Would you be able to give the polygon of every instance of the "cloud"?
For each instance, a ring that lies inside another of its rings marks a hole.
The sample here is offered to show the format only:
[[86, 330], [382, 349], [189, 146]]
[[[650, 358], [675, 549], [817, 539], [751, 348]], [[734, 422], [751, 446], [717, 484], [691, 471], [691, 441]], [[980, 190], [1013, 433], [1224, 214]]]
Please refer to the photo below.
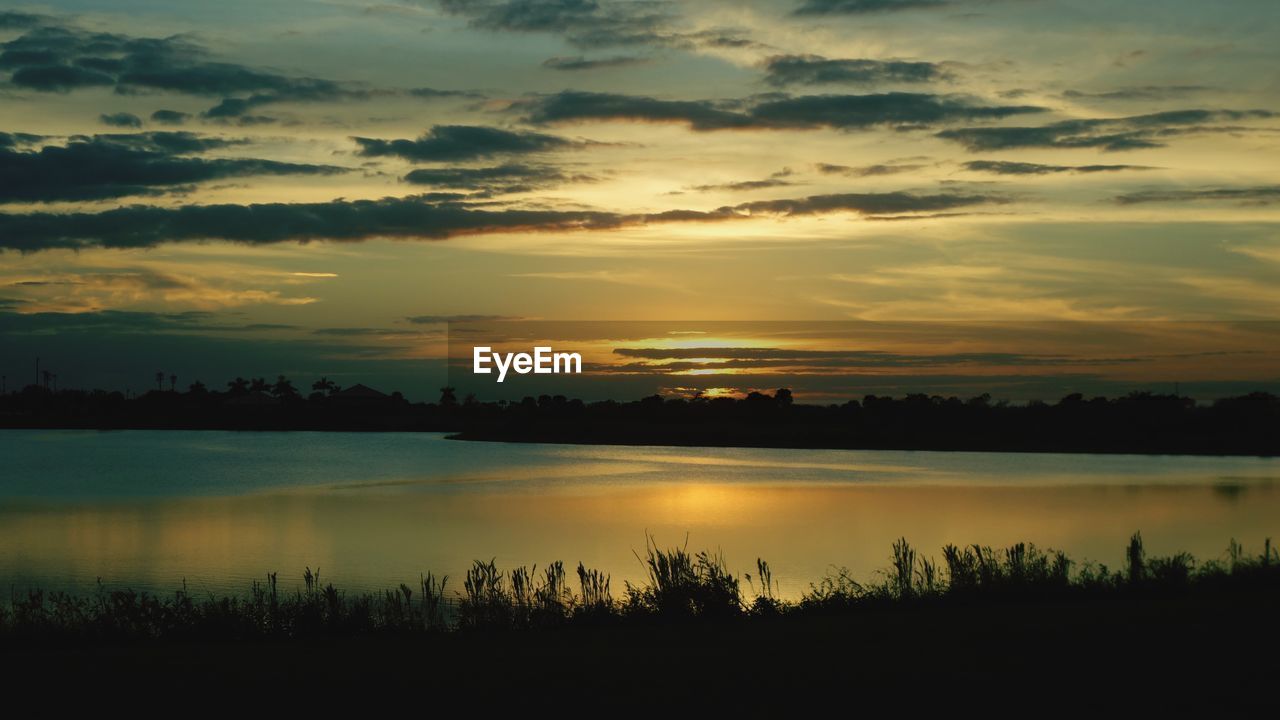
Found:
[[755, 126], [750, 118], [737, 112], [718, 108], [709, 101], [672, 101], [640, 96], [576, 91], [565, 91], [560, 93], [523, 101], [513, 106], [526, 112], [524, 119], [532, 124], [551, 124], [567, 122], [599, 120], [620, 120], [686, 123], [696, 130], [715, 130], [731, 128], [749, 128]]
[[483, 94], [477, 92], [453, 90], [446, 90], [428, 87], [419, 87], [408, 90], [407, 94], [413, 97], [425, 99], [452, 98], [458, 97], [465, 98], [484, 98]]
[[579, 71], [631, 66], [649, 63], [650, 59], [632, 56], [618, 56], [588, 59], [582, 56], [574, 57], [550, 57], [542, 63], [543, 67], [554, 70], [565, 71]]
[[39, 142], [44, 139], [43, 136], [25, 133], [16, 133], [0, 132], [0, 149], [4, 149], [13, 148], [22, 145], [30, 145]]
[[401, 94], [424, 98], [475, 96], [467, 92], [421, 88], [406, 91], [370, 88], [321, 78], [293, 76], [211, 59], [205, 48], [186, 37], [143, 38], [111, 33], [90, 32], [41, 20], [31, 25], [31, 29], [16, 39], [0, 44], [0, 69], [11, 70], [10, 82], [17, 87], [44, 92], [66, 92], [85, 87], [113, 86], [119, 95], [159, 91], [224, 98], [203, 114], [208, 118], [222, 120], [243, 119], [243, 125], [267, 120], [263, 116], [249, 114], [262, 106], [284, 102], [322, 102], [364, 100], [379, 96]]
[[347, 170], [331, 166], [296, 164], [257, 159], [211, 159], [185, 156], [226, 145], [228, 141], [204, 138], [188, 133], [139, 133], [120, 135], [75, 136], [65, 145], [48, 145], [35, 150], [0, 149], [0, 202], [49, 202], [63, 200], [93, 200], [156, 194], [162, 190], [210, 180], [258, 175], [337, 174]]
[[331, 327], [327, 328], [319, 328], [312, 331], [312, 335], [348, 337], [379, 336], [416, 337], [431, 334], [423, 331], [403, 329], [393, 329], [369, 327]]
[[693, 186], [687, 189], [698, 192], [727, 191], [748, 191], [794, 185], [794, 183], [785, 179], [793, 175], [791, 169], [783, 169], [763, 179], [714, 184], [708, 184]]
[[[801, 365], [815, 369], [849, 367], [932, 367], [962, 365], [999, 366], [1067, 366], [1141, 362], [1144, 358], [1097, 358], [998, 352], [944, 353], [932, 355], [919, 355], [877, 351], [841, 350], [818, 350], [783, 348], [739, 347], [694, 347], [690, 348], [614, 348], [613, 353], [621, 357], [664, 362], [660, 364], [629, 364], [621, 367], [632, 370], [648, 368], [654, 371], [670, 372], [674, 370], [796, 366]], [[678, 362], [707, 359], [712, 362]], [[619, 367], [606, 365], [602, 368]]]
[[802, 16], [856, 15], [917, 9], [942, 7], [951, 4], [951, 0], [805, 0], [793, 11], [793, 15]]
[[1075, 100], [1108, 100], [1121, 101], [1144, 100], [1164, 100], [1214, 90], [1210, 87], [1195, 85], [1172, 85], [1160, 86], [1150, 85], [1144, 86], [1121, 88], [1116, 90], [1101, 92], [1089, 92], [1074, 90], [1068, 90], [1063, 93], [1064, 98]]
[[76, 89], [87, 87], [115, 85], [115, 79], [109, 75], [79, 67], [61, 66], [18, 67], [11, 75], [10, 82], [19, 87], [49, 92], [66, 92]]
[[926, 94], [897, 92], [862, 95], [817, 95], [761, 100], [741, 109], [733, 104], [702, 100], [690, 101], [654, 99], [650, 97], [576, 91], [564, 91], [515, 103], [514, 108], [525, 112], [524, 120], [533, 124], [552, 124], [572, 122], [613, 120], [682, 123], [697, 131], [736, 129], [796, 129], [829, 128], [851, 130], [881, 126], [902, 127], [921, 127], [951, 122], [1003, 118], [1022, 114], [1044, 112], [1043, 108], [1031, 106], [994, 106], [980, 105], [964, 98]]
[[102, 134], [90, 136], [73, 136], [69, 139], [73, 142], [90, 142], [111, 144], [155, 152], [164, 152], [174, 154], [190, 154], [247, 144], [247, 140], [203, 135], [186, 131], [154, 131], [141, 133]]
[[520, 320], [525, 319], [518, 316], [463, 314], [456, 315], [420, 315], [407, 317], [403, 320], [413, 324], [431, 324], [455, 322], [495, 322]]
[[762, 212], [792, 216], [822, 214], [841, 211], [849, 211], [869, 216], [894, 215], [904, 213], [924, 213], [987, 204], [1003, 204], [1011, 201], [1007, 198], [999, 195], [975, 194], [954, 194], [948, 193], [924, 195], [907, 192], [889, 192], [885, 193], [847, 193], [810, 196], [805, 198], [758, 201], [736, 205], [734, 209], [741, 212], [756, 213]]
[[481, 159], [495, 156], [540, 153], [577, 147], [582, 143], [551, 135], [525, 131], [511, 131], [481, 126], [437, 125], [415, 140], [399, 139], [389, 140], [360, 137], [353, 138], [360, 147], [359, 154], [368, 157], [395, 156], [411, 161], [461, 161]]
[[867, 59], [829, 59], [816, 55], [777, 55], [768, 58], [764, 64], [766, 82], [774, 86], [835, 84], [872, 85], [890, 83], [925, 83], [949, 79], [951, 75], [936, 63], [925, 62], [887, 61]]
[[99, 116], [99, 121], [104, 124], [117, 127], [141, 128], [142, 124], [142, 120], [136, 115], [126, 112], [120, 112], [112, 114], [103, 114]]
[[412, 184], [483, 191], [489, 193], [508, 193], [525, 192], [571, 182], [591, 182], [597, 178], [584, 174], [570, 175], [552, 166], [510, 163], [497, 166], [472, 168], [428, 168], [412, 170], [403, 179]]
[[187, 113], [171, 110], [162, 109], [154, 111], [149, 118], [152, 122], [165, 125], [183, 125], [191, 116]]
[[108, 331], [117, 333], [226, 332], [278, 331], [282, 329], [293, 329], [294, 325], [270, 323], [222, 323], [220, 316], [205, 310], [189, 310], [182, 313], [149, 313], [133, 310], [96, 310], [85, 313], [0, 313], [0, 334], [41, 334], [95, 331]]
[[839, 129], [862, 129], [879, 126], [920, 127], [965, 120], [999, 119], [1023, 114], [1044, 112], [1044, 108], [1032, 106], [995, 106], [979, 105], [962, 98], [927, 94], [892, 92], [866, 95], [823, 95], [798, 97], [764, 102], [751, 109], [750, 114], [758, 121], [777, 127], [827, 127]]
[[892, 175], [917, 170], [927, 166], [923, 164], [901, 163], [892, 163], [878, 164], [856, 167], [834, 164], [821, 163], [816, 166], [820, 173], [831, 175], [842, 175], [850, 177], [871, 177]]
[[1233, 202], [1249, 205], [1264, 205], [1280, 202], [1280, 185], [1264, 186], [1221, 188], [1202, 188], [1186, 190], [1181, 189], [1144, 191], [1116, 196], [1116, 201], [1124, 205], [1158, 202], [1220, 201]]
[[22, 12], [4, 11], [0, 13], [0, 29], [21, 29], [33, 27], [41, 23], [45, 19], [43, 16]]
[[1009, 175], [1038, 175], [1060, 173], [1089, 173], [1134, 170], [1148, 170], [1153, 168], [1146, 166], [1117, 164], [1107, 165], [1096, 164], [1092, 165], [1074, 166], [1054, 165], [1023, 162], [999, 161], [972, 161], [964, 163], [964, 167], [970, 171]]
[[1034, 147], [1055, 148], [1094, 148], [1111, 151], [1163, 147], [1169, 137], [1182, 134], [1240, 129], [1209, 125], [1218, 122], [1275, 118], [1277, 113], [1264, 110], [1248, 110], [1244, 111], [1189, 109], [1110, 119], [1083, 119], [1062, 121], [1039, 127], [995, 127], [950, 129], [937, 133], [938, 137], [956, 142], [973, 151], [999, 150]]
[[654, 2], [622, 2], [607, 0], [495, 0], [490, 2], [470, 0], [441, 0], [440, 5], [448, 13], [468, 18], [470, 27], [485, 30], [515, 32], [541, 32], [562, 35], [573, 45], [586, 48], [611, 46], [668, 45], [688, 42], [683, 34], [672, 29], [677, 20], [669, 4]]
[[251, 244], [263, 244], [317, 240], [356, 241], [379, 237], [434, 240], [476, 234], [606, 230], [663, 223], [717, 222], [746, 219], [756, 214], [794, 216], [852, 211], [873, 218], [882, 213], [915, 213], [1009, 201], [1001, 196], [892, 192], [809, 196], [797, 199], [754, 202], [707, 211], [679, 209], [650, 213], [621, 213], [589, 210], [489, 209], [455, 201], [434, 202], [420, 197], [310, 203], [191, 205], [176, 207], [133, 206], [98, 212], [0, 214], [0, 248], [29, 252], [55, 248], [128, 248], [153, 247], [163, 243], [220, 240]]

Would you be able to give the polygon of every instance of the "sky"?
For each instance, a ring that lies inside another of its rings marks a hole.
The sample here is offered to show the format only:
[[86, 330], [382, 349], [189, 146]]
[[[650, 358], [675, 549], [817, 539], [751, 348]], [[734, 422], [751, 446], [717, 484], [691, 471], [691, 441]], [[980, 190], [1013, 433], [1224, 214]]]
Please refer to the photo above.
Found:
[[[1097, 2], [1090, 0], [662, 0], [302, 1], [186, 3], [105, 1], [6, 4], [0, 12], [0, 370], [9, 389], [33, 379], [35, 357], [58, 372], [62, 386], [145, 390], [158, 370], [218, 387], [233, 376], [329, 377], [430, 399], [442, 381], [450, 321], [621, 322], [592, 341], [606, 356], [635, 365], [634, 345], [671, 346], [674, 333], [697, 333], [723, 351], [696, 386], [736, 394], [788, 378], [723, 365], [782, 361], [759, 356], [790, 323], [843, 323], [841, 332], [790, 332], [789, 350], [842, 352], [835, 369], [806, 364], [798, 398], [906, 389], [965, 392], [1009, 371], [1054, 380], [1022, 390], [991, 380], [997, 393], [1109, 390], [1177, 380], [1270, 388], [1280, 374], [1256, 359], [1268, 350], [1280, 289], [1280, 7], [1270, 0]], [[1062, 368], [1043, 359], [1108, 349], [1087, 341], [1119, 323], [1132, 341], [1181, 327], [1179, 348], [1157, 343], [1167, 357], [1202, 353], [1199, 366], [1133, 373], [1130, 360], [1152, 354], [1136, 340], [1110, 350], [1129, 367]], [[1081, 328], [1049, 348], [1006, 333], [973, 332], [973, 325]], [[675, 367], [646, 368], [644, 382], [589, 393], [683, 392]], [[933, 360], [869, 363], [869, 351]], [[646, 339], [631, 336], [639, 321], [660, 323]], [[689, 361], [687, 357], [640, 357], [649, 366]]]

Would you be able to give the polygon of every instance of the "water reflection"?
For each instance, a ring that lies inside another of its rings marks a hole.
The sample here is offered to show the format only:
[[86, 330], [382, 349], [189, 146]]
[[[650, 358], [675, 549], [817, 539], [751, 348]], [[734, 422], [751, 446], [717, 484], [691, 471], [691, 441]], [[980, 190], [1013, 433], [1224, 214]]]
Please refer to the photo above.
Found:
[[833, 565], [845, 565], [862, 577], [885, 565], [890, 543], [901, 535], [933, 554], [947, 542], [1001, 545], [1021, 540], [1069, 550], [1073, 556], [1118, 564], [1127, 533], [1141, 528], [1152, 553], [1187, 550], [1202, 558], [1218, 557], [1231, 536], [1256, 544], [1276, 530], [1280, 495], [1274, 487], [1240, 488], [1225, 497], [1217, 486], [1059, 488], [826, 486], [806, 487], [687, 483], [656, 486], [465, 494], [300, 493], [83, 504], [5, 503], [0, 509], [0, 573], [11, 583], [84, 588], [99, 576], [112, 583], [168, 590], [186, 581], [193, 591], [244, 590], [252, 578], [274, 569], [293, 579], [306, 566], [321, 567], [327, 579], [349, 587], [378, 588], [413, 579], [429, 570], [458, 578], [472, 559], [496, 557], [503, 566], [563, 560], [608, 569], [617, 583], [642, 577], [634, 554], [649, 531], [662, 543], [722, 549], [739, 570], [750, 570], [757, 555], [770, 560], [787, 594], [794, 594]]
[[431, 571], [458, 579], [472, 560], [495, 558], [503, 566], [578, 560], [613, 574], [615, 589], [644, 574], [635, 555], [649, 532], [664, 546], [688, 542], [692, 549], [721, 549], [737, 571], [750, 571], [757, 556], [770, 560], [785, 595], [794, 596], [833, 566], [845, 566], [862, 578], [885, 566], [892, 541], [903, 535], [924, 552], [936, 555], [944, 543], [1005, 545], [1023, 540], [1117, 566], [1128, 534], [1140, 528], [1153, 554], [1186, 550], [1203, 559], [1219, 557], [1233, 536], [1251, 547], [1280, 534], [1280, 464], [1259, 458], [1160, 458], [726, 449], [579, 447], [459, 443], [422, 435], [174, 433], [40, 433], [37, 440], [0, 432], [0, 450], [15, 461], [0, 479], [0, 581], [12, 587], [90, 588], [99, 576], [108, 584], [169, 591], [185, 583], [194, 592], [242, 591], [268, 571], [279, 571], [287, 586], [299, 583], [303, 567], [320, 567], [325, 579], [353, 589], [389, 587]]

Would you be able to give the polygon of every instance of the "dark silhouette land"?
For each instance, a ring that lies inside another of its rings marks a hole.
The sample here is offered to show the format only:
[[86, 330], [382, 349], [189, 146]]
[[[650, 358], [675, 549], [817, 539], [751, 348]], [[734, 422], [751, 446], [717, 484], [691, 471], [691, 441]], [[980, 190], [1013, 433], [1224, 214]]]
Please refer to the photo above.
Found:
[[156, 373], [157, 388], [132, 398], [118, 392], [55, 389], [47, 383], [0, 396], [0, 427], [57, 428], [402, 431], [445, 431], [460, 439], [523, 442], [658, 445], [1056, 452], [1275, 455], [1280, 452], [1280, 397], [1260, 392], [1201, 403], [1177, 394], [1134, 393], [1113, 398], [1070, 395], [1053, 402], [1008, 403], [994, 401], [987, 395], [966, 399], [919, 394], [896, 397], [870, 395], [840, 404], [815, 405], [795, 402], [788, 388], [769, 394], [754, 392], [744, 398], [667, 398], [655, 395], [631, 402], [585, 402], [560, 396], [525, 397], [521, 402], [484, 402], [469, 396], [459, 401], [453, 388], [443, 388], [438, 402], [411, 402], [398, 392], [386, 393], [359, 384], [343, 388], [327, 378], [317, 379], [305, 397], [288, 378], [234, 378], [220, 391], [194, 381], [185, 392], [175, 391], [176, 377]]
[[415, 690], [458, 694], [463, 698], [542, 697], [572, 703], [607, 700], [628, 704], [746, 706], [824, 702], [873, 702], [886, 686], [907, 687], [941, 701], [992, 704], [1032, 696], [1032, 707], [1074, 702], [1148, 706], [1209, 696], [1219, 706], [1273, 701], [1273, 657], [1280, 634], [1280, 558], [1268, 542], [1261, 553], [1246, 553], [1234, 541], [1221, 559], [1200, 563], [1185, 554], [1149, 559], [1135, 534], [1118, 571], [1097, 565], [1076, 566], [1066, 555], [1020, 544], [1004, 549], [947, 546], [938, 561], [921, 555], [904, 540], [894, 544], [890, 568], [863, 582], [836, 568], [793, 601], [781, 600], [767, 563], [758, 560], [752, 573], [734, 574], [719, 555], [649, 546], [641, 557], [649, 576], [638, 585], [611, 589], [608, 575], [579, 566], [575, 574], [560, 564], [502, 572], [491, 562], [477, 562], [458, 583], [426, 574], [417, 583], [374, 594], [344, 594], [308, 569], [298, 584], [269, 575], [243, 597], [196, 597], [182, 590], [164, 597], [118, 589], [84, 597], [27, 590], [0, 604], [0, 671], [27, 690], [74, 679], [77, 690], [114, 693], [142, 682], [180, 691], [218, 688], [219, 697], [323, 690], [323, 695]]

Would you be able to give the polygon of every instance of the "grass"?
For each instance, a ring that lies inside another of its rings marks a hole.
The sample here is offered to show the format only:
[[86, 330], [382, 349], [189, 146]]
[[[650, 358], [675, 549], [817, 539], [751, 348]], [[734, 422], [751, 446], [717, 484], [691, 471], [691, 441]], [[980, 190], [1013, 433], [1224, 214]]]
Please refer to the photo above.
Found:
[[1126, 549], [1124, 566], [1116, 571], [1099, 564], [1076, 565], [1064, 554], [1021, 543], [999, 550], [979, 545], [943, 547], [941, 561], [923, 555], [903, 538], [893, 544], [889, 567], [866, 582], [855, 580], [847, 569], [836, 569], [811, 584], [798, 601], [781, 600], [768, 562], [757, 559], [755, 573], [733, 574], [721, 553], [691, 552], [685, 546], [661, 549], [650, 537], [638, 559], [648, 572], [642, 584], [626, 584], [622, 598], [612, 596], [609, 574], [578, 564], [575, 589], [562, 562], [502, 571], [494, 561], [476, 561], [463, 578], [462, 592], [449, 594], [449, 578], [425, 574], [417, 583], [375, 593], [346, 593], [321, 580], [320, 570], [305, 569], [301, 589], [282, 592], [275, 572], [254, 583], [246, 596], [195, 597], [184, 588], [167, 595], [99, 588], [88, 596], [44, 591], [13, 592], [7, 605], [0, 604], [0, 640], [281, 639], [510, 631], [578, 626], [714, 625], [860, 613], [870, 608], [922, 609], [945, 606], [1047, 606], [1068, 602], [1120, 604], [1156, 597], [1280, 590], [1280, 556], [1268, 538], [1261, 552], [1250, 554], [1233, 539], [1222, 560], [1199, 562], [1186, 553], [1147, 558], [1140, 534], [1133, 534]]

